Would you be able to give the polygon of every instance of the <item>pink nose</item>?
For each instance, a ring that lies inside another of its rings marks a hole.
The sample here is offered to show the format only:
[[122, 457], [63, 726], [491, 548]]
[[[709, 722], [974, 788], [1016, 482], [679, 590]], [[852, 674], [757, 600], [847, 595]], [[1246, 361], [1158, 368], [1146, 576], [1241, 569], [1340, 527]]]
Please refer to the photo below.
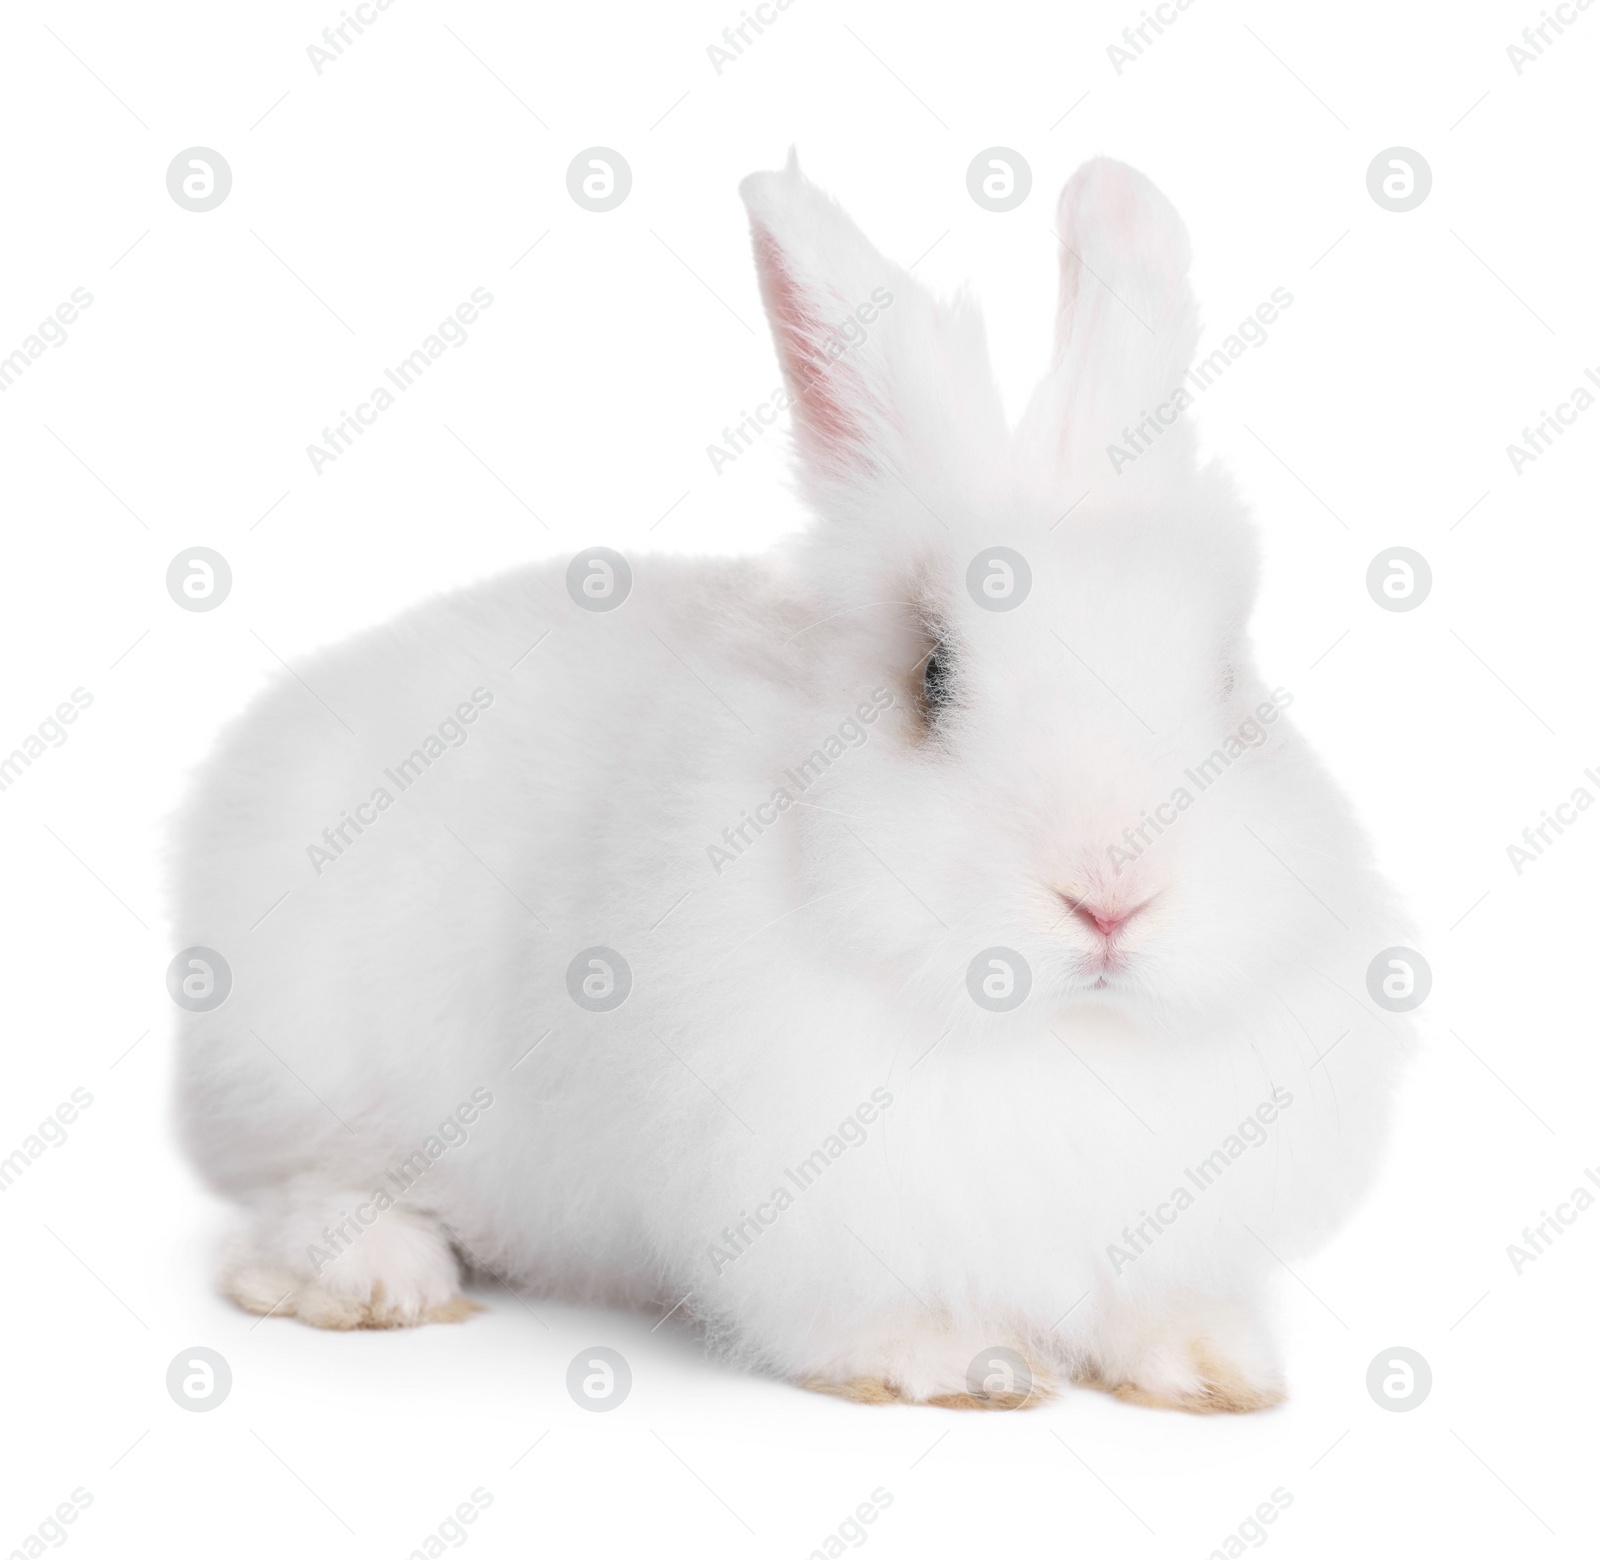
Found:
[[1067, 901], [1073, 913], [1084, 925], [1092, 927], [1108, 940], [1143, 907], [1139, 906], [1116, 910], [1107, 909], [1084, 900], [1074, 901], [1070, 897]]

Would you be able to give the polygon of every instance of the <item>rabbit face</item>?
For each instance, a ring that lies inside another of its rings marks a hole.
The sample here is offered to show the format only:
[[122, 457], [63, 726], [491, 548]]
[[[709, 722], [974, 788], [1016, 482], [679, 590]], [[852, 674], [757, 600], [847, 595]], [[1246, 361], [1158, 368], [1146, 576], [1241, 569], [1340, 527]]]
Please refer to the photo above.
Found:
[[1247, 539], [1237, 528], [1174, 521], [1163, 506], [1148, 514], [1109, 510], [1084, 517], [1073, 535], [1041, 546], [1042, 527], [1025, 520], [999, 531], [1008, 542], [971, 549], [971, 559], [1026, 555], [1033, 573], [1028, 601], [1014, 612], [994, 613], [971, 601], [960, 556], [921, 569], [897, 621], [837, 634], [837, 678], [886, 683], [897, 690], [897, 729], [832, 800], [883, 864], [841, 848], [838, 819], [825, 812], [803, 817], [815, 893], [854, 888], [870, 895], [856, 917], [865, 944], [892, 927], [903, 959], [935, 1000], [978, 950], [1003, 946], [1024, 956], [1037, 998], [1159, 1009], [1236, 1008], [1268, 991], [1276, 971], [1318, 953], [1354, 919], [1365, 880], [1340, 869], [1362, 855], [1338, 796], [1290, 730], [1293, 691], [1261, 682], [1242, 629], [1252, 577]]

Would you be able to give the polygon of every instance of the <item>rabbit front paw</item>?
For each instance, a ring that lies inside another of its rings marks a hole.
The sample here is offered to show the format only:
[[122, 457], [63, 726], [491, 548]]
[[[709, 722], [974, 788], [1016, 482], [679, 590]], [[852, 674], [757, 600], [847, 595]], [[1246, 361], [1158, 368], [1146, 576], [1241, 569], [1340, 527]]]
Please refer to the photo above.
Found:
[[1157, 1317], [1147, 1317], [1112, 1328], [1093, 1351], [1089, 1366], [1079, 1381], [1138, 1405], [1197, 1413], [1248, 1413], [1273, 1406], [1285, 1399], [1281, 1368], [1263, 1331], [1243, 1307], [1217, 1303], [1189, 1302], [1174, 1305]]
[[801, 1377], [800, 1384], [810, 1390], [865, 1404], [911, 1403], [961, 1410], [993, 1411], [1035, 1407], [1054, 1396], [1054, 1382], [1042, 1366], [1021, 1347], [981, 1345], [974, 1336], [961, 1336], [929, 1324], [910, 1323], [889, 1338], [841, 1349], [823, 1368]]
[[380, 1215], [368, 1226], [346, 1224], [339, 1234], [310, 1213], [302, 1220], [275, 1218], [268, 1227], [255, 1230], [232, 1250], [220, 1275], [222, 1291], [244, 1309], [258, 1315], [292, 1316], [309, 1325], [333, 1330], [380, 1329], [464, 1321], [483, 1308], [460, 1293], [458, 1264], [445, 1234], [430, 1218], [396, 1210]]

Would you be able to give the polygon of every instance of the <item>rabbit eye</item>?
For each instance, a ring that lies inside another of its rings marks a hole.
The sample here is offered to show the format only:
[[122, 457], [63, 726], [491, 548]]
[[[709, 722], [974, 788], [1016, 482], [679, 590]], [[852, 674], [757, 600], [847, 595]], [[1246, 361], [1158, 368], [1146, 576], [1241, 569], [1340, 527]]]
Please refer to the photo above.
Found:
[[928, 657], [924, 667], [923, 684], [924, 702], [930, 719], [936, 718], [940, 711], [952, 701], [952, 676], [948, 649], [941, 642]]

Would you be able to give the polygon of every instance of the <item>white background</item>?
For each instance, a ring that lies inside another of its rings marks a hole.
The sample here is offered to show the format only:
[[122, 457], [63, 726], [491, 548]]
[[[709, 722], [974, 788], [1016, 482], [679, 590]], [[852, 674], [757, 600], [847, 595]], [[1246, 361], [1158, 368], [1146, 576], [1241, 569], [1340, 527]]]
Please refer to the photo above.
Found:
[[[0, 1199], [5, 1353], [0, 1553], [10, 1551], [79, 1485], [94, 1497], [66, 1540], [73, 1554], [406, 1556], [477, 1486], [494, 1497], [467, 1540], [472, 1554], [808, 1555], [878, 1486], [894, 1497], [866, 1541], [872, 1554], [1208, 1555], [1278, 1486], [1294, 1496], [1265, 1544], [1277, 1555], [1590, 1553], [1600, 1209], [1517, 1276], [1505, 1248], [1597, 1167], [1593, 883], [1600, 818], [1590, 813], [1519, 877], [1505, 848], [1600, 763], [1593, 670], [1597, 408], [1518, 476], [1505, 446], [1597, 368], [1594, 90], [1600, 10], [1587, 11], [1519, 76], [1506, 57], [1537, 5], [1294, 6], [1198, 1], [1120, 76], [1106, 54], [1139, 5], [837, 3], [798, 0], [720, 76], [706, 57], [739, 4], [561, 8], [398, 0], [319, 76], [305, 52], [340, 10], [328, 5], [8, 6], [1, 21], [4, 248], [0, 355], [81, 286], [95, 302], [0, 399], [5, 565], [0, 574], [0, 747], [9, 752], [78, 686], [94, 705], [0, 800], [7, 1030], [0, 1073], [0, 1156], [80, 1086], [95, 1103]], [[344, 637], [439, 589], [592, 544], [686, 552], [755, 551], [800, 521], [774, 437], [716, 476], [705, 447], [777, 386], [735, 184], [791, 145], [883, 249], [942, 291], [970, 279], [985, 303], [995, 361], [1014, 409], [1044, 366], [1054, 291], [1053, 195], [1083, 158], [1107, 152], [1149, 172], [1189, 221], [1208, 350], [1278, 286], [1295, 304], [1197, 408], [1204, 441], [1237, 473], [1266, 539], [1258, 653], [1355, 799], [1417, 915], [1436, 980], [1385, 1177], [1340, 1238], [1281, 1282], [1293, 1399], [1272, 1414], [1205, 1420], [1138, 1409], [1080, 1390], [1027, 1415], [860, 1408], [720, 1369], [675, 1324], [481, 1292], [491, 1311], [463, 1327], [342, 1336], [242, 1315], [212, 1293], [214, 1247], [225, 1220], [173, 1148], [162, 832], [190, 768], [283, 659]], [[320, 477], [305, 449], [478, 286], [495, 298], [460, 347]], [[603, 1342], [632, 1362], [632, 1397], [612, 1414], [580, 1412], [563, 1387], [574, 1354]], [[168, 560], [197, 544], [228, 557], [235, 586], [215, 613], [180, 612], [163, 588]], [[1381, 612], [1363, 588], [1368, 560], [1396, 544], [1425, 554], [1436, 584], [1418, 611]], [[193, 1344], [222, 1352], [235, 1384], [215, 1412], [184, 1413], [165, 1392], [167, 1362]], [[1384, 1413], [1363, 1386], [1369, 1360], [1396, 1344], [1424, 1354], [1435, 1385], [1415, 1412]], [[996, 144], [1027, 158], [1035, 190], [1013, 213], [984, 212], [965, 193], [968, 162]], [[1435, 179], [1425, 204], [1396, 216], [1367, 195], [1367, 164], [1396, 144], [1421, 151]], [[164, 185], [174, 155], [198, 144], [228, 160], [233, 192], [206, 215], [179, 209]], [[633, 193], [605, 216], [568, 198], [566, 166], [597, 143], [629, 160]]]

